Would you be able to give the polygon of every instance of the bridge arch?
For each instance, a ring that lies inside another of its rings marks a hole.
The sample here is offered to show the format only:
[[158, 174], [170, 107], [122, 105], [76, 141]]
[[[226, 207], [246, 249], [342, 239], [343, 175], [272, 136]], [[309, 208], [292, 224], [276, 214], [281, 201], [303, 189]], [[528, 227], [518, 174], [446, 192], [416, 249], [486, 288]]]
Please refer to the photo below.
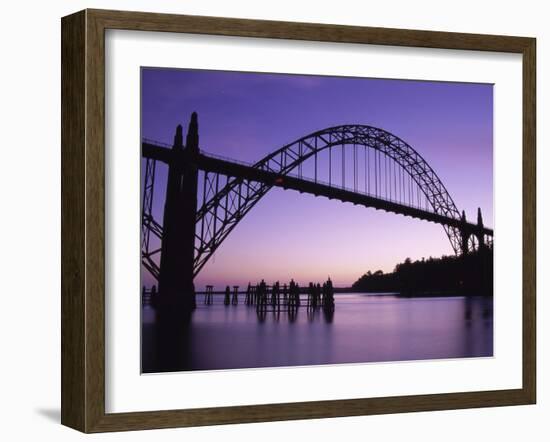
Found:
[[[300, 138], [272, 152], [254, 164], [254, 168], [276, 173], [283, 177], [290, 174], [311, 158], [316, 158], [322, 152], [338, 146], [363, 146], [388, 157], [406, 173], [422, 193], [434, 213], [459, 220], [461, 216], [451, 196], [436, 173], [420, 154], [407, 143], [398, 137], [382, 129], [371, 126], [354, 124], [336, 126], [320, 130]], [[273, 186], [236, 177], [229, 178], [220, 190], [208, 178], [206, 173], [202, 204], [197, 211], [196, 220], [197, 227], [194, 272], [195, 276], [237, 224]], [[462, 237], [460, 230], [456, 227], [445, 225], [443, 227], [456, 254], [461, 253]], [[222, 221], [217, 212], [220, 207], [226, 212]]]

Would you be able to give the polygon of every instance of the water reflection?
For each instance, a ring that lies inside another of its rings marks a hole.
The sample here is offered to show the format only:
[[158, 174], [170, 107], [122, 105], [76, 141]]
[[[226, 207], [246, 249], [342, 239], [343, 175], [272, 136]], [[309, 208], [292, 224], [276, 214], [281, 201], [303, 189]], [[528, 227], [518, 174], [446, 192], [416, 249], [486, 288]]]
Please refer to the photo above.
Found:
[[441, 297], [423, 298], [353, 294], [337, 294], [334, 309], [288, 308], [268, 305], [261, 308], [242, 304], [225, 306], [222, 297], [215, 296], [211, 304], [198, 303], [190, 324], [175, 320], [176, 325], [166, 326], [149, 306], [143, 307], [142, 324], [142, 370], [146, 372], [243, 368], [432, 359], [493, 356], [493, 308], [492, 297]]

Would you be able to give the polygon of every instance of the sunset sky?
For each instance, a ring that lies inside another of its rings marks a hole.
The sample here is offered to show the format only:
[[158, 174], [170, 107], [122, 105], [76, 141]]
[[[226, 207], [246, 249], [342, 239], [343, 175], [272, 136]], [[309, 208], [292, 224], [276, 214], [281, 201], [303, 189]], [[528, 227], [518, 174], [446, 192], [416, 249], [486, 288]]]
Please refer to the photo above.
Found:
[[[253, 162], [286, 144], [317, 130], [342, 124], [363, 124], [382, 128], [401, 138], [418, 151], [439, 176], [459, 209], [464, 209], [469, 220], [475, 221], [478, 206], [482, 208], [485, 225], [493, 228], [493, 85], [419, 81], [394, 80], [145, 68], [142, 72], [142, 137], [172, 144], [175, 127], [180, 123], [186, 128], [192, 111], [198, 112], [200, 148], [208, 152], [239, 160]], [[269, 283], [294, 279], [302, 285], [331, 277], [336, 286], [348, 286], [368, 270], [391, 271], [397, 263], [408, 257], [415, 259], [453, 253], [448, 238], [440, 225], [288, 190], [272, 189], [238, 225], [195, 279], [196, 288], [201, 291], [207, 283], [218, 289], [235, 284], [243, 286], [263, 278]], [[159, 165], [154, 214], [162, 222], [166, 167]], [[143, 283], [150, 286], [154, 279], [143, 270]]]

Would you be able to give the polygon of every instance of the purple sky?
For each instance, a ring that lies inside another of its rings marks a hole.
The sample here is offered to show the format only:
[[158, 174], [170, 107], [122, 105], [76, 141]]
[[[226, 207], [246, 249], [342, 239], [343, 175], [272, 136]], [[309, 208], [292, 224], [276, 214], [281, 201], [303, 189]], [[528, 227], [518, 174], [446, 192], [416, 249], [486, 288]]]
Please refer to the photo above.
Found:
[[[191, 112], [198, 111], [200, 146], [205, 151], [244, 161], [255, 161], [286, 144], [317, 130], [341, 124], [367, 124], [384, 129], [403, 139], [420, 153], [441, 179], [460, 210], [464, 209], [469, 220], [476, 220], [477, 206], [482, 208], [485, 225], [493, 227], [493, 85], [439, 82], [374, 79], [146, 68], [142, 70], [142, 136], [170, 144], [177, 124], [187, 125]], [[205, 284], [213, 284], [217, 289], [234, 284], [245, 285], [249, 280], [286, 281], [292, 277], [301, 284], [324, 280], [329, 274], [337, 286], [348, 286], [369, 269], [391, 271], [396, 264], [408, 257], [415, 259], [453, 253], [449, 241], [441, 225], [291, 191], [272, 189], [237, 226], [196, 278], [196, 289], [203, 289]], [[165, 168], [159, 166], [154, 215], [162, 221]], [[144, 284], [152, 284], [152, 278], [144, 273]]]

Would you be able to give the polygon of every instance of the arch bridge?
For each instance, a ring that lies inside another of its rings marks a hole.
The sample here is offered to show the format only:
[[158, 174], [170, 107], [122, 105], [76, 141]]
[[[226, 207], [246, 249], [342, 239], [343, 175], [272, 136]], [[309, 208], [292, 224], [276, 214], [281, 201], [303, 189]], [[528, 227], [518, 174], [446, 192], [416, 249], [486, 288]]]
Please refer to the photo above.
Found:
[[[382, 129], [366, 125], [352, 124], [327, 128], [307, 135], [276, 150], [255, 163], [245, 163], [211, 154], [199, 149], [197, 114], [192, 113], [185, 145], [181, 126], [177, 127], [173, 145], [167, 145], [146, 139], [142, 139], [142, 157], [146, 159], [142, 207], [142, 263], [159, 282], [159, 292], [171, 285], [185, 291], [194, 290], [192, 280], [240, 221], [271, 188], [280, 187], [360, 205], [441, 224], [455, 254], [465, 254], [482, 247], [492, 246], [493, 230], [484, 226], [479, 208], [476, 223], [467, 222], [464, 211], [460, 212], [437, 174], [415, 149], [398, 137]], [[153, 216], [153, 203], [157, 162], [165, 163], [169, 167], [163, 222], [162, 226]], [[175, 280], [187, 280], [182, 286]]]

